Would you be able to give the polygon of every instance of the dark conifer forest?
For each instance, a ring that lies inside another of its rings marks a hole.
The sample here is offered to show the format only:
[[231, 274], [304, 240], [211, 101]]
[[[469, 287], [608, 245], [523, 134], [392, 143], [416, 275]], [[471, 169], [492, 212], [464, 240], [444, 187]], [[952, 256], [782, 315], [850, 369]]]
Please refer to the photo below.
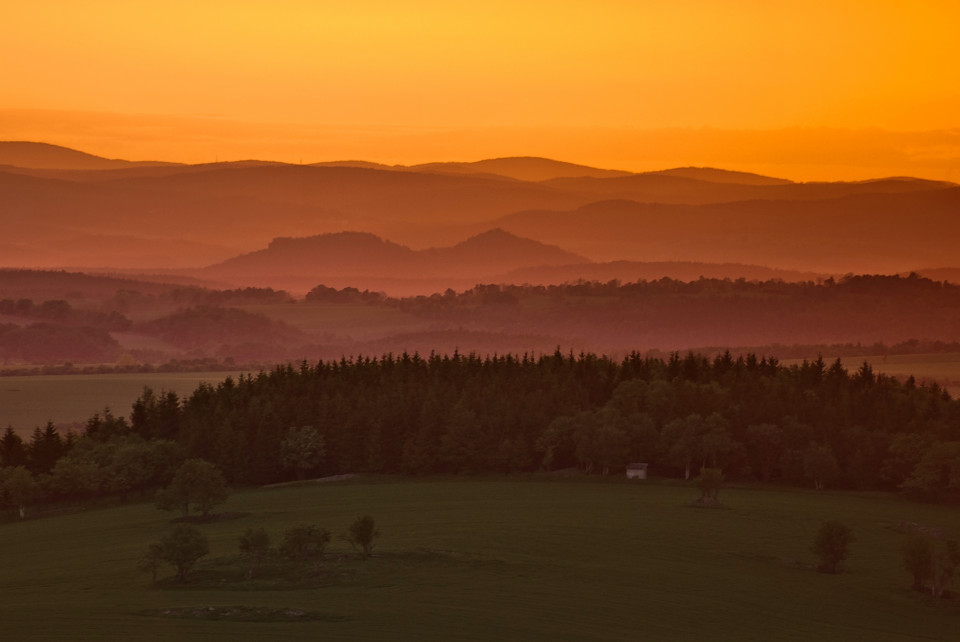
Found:
[[[303, 477], [355, 473], [406, 474], [472, 474], [578, 470], [599, 475], [620, 475], [628, 462], [647, 462], [653, 475], [680, 479], [697, 475], [701, 468], [722, 469], [727, 479], [813, 487], [896, 490], [922, 500], [946, 500], [960, 496], [960, 444], [955, 433], [960, 421], [960, 404], [939, 388], [877, 374], [866, 363], [854, 373], [819, 359], [788, 367], [771, 358], [724, 353], [712, 359], [693, 353], [662, 359], [633, 354], [620, 361], [588, 354], [557, 353], [539, 356], [403, 355], [287, 365], [197, 388], [189, 397], [146, 389], [127, 419], [106, 413], [91, 417], [82, 436], [61, 440], [55, 430], [38, 431], [24, 444], [10, 430], [0, 442], [0, 460], [6, 466], [25, 465], [38, 479], [49, 500], [146, 490], [161, 485], [184, 458], [202, 458], [217, 465], [233, 485], [265, 484]], [[283, 465], [284, 440], [292, 428], [312, 427], [322, 436], [323, 453], [308, 470], [293, 471]], [[122, 475], [134, 459], [139, 475], [133, 482]]]

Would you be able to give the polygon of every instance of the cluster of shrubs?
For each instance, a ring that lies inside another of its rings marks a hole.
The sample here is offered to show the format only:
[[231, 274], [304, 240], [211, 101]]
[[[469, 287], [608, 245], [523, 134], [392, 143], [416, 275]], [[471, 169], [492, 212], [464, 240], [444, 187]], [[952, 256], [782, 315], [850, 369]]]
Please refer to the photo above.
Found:
[[[929, 532], [913, 524], [908, 537], [901, 546], [901, 552], [903, 565], [913, 578], [912, 589], [938, 597], [948, 597], [950, 584], [960, 571], [960, 544], [956, 540], [945, 538], [942, 534]], [[811, 549], [819, 558], [818, 570], [825, 573], [842, 573], [842, 563], [848, 557], [850, 545], [857, 540], [848, 525], [831, 519], [821, 525]]]
[[[944, 537], [942, 533], [923, 528], [915, 524], [907, 524], [909, 538], [900, 546], [904, 568], [912, 575], [912, 590], [928, 593], [935, 597], [946, 597], [951, 583], [960, 570], [960, 542]], [[849, 526], [837, 520], [830, 520], [822, 523], [809, 550], [819, 558], [817, 570], [824, 573], [837, 574], [843, 572], [843, 563], [849, 556], [851, 544], [857, 540]], [[720, 507], [719, 492], [725, 479], [721, 469], [702, 468], [699, 476], [694, 479], [702, 495], [692, 504], [701, 507]]]
[[[246, 565], [246, 575], [249, 580], [259, 573], [264, 562], [271, 558], [281, 558], [293, 564], [299, 576], [309, 573], [318, 574], [321, 570], [325, 550], [331, 539], [331, 532], [314, 524], [299, 524], [283, 531], [279, 547], [273, 549], [270, 534], [263, 528], [250, 528], [241, 535], [237, 545]], [[201, 558], [209, 554], [209, 540], [197, 526], [186, 523], [178, 523], [163, 539], [149, 545], [140, 563], [141, 570], [151, 572], [154, 582], [161, 564], [167, 564], [176, 568], [176, 577], [181, 582], [186, 581], [190, 572]], [[366, 515], [356, 519], [342, 538], [351, 544], [364, 560], [370, 557], [379, 534], [372, 516]]]

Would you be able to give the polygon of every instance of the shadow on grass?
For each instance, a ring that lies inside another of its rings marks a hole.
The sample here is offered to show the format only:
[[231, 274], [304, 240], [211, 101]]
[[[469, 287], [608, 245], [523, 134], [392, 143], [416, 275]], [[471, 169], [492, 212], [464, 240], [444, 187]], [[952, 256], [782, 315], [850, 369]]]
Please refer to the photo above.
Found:
[[388, 581], [398, 575], [402, 576], [414, 570], [441, 567], [450, 568], [503, 566], [504, 561], [480, 555], [429, 549], [417, 549], [409, 551], [378, 552], [366, 560], [357, 555], [327, 554], [320, 561], [307, 563], [291, 561], [274, 552], [258, 564], [245, 555], [224, 556], [206, 560], [190, 573], [186, 581], [181, 581], [174, 575], [154, 581], [153, 587], [160, 590], [185, 591], [210, 590], [261, 591], [285, 591], [326, 588], [343, 584]]
[[249, 516], [252, 513], [246, 512], [225, 512], [223, 513], [213, 513], [206, 515], [190, 515], [178, 517], [170, 520], [171, 523], [200, 524], [206, 524], [239, 519]]
[[151, 617], [203, 620], [236, 621], [241, 622], [333, 622], [344, 621], [346, 617], [338, 615], [323, 614], [290, 608], [277, 608], [238, 605], [233, 606], [203, 606], [156, 609], [141, 611], [136, 614]]

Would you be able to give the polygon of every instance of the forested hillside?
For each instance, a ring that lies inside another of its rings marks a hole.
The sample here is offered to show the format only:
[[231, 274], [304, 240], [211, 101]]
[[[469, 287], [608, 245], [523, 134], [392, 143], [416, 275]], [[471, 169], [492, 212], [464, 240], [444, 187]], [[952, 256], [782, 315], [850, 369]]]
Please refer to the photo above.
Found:
[[464, 327], [494, 329], [507, 332], [533, 329], [545, 335], [580, 339], [585, 349], [614, 353], [637, 348], [686, 349], [708, 346], [748, 346], [752, 345], [899, 342], [915, 339], [956, 340], [960, 335], [960, 287], [913, 276], [908, 277], [869, 275], [849, 276], [837, 281], [790, 283], [777, 280], [755, 281], [704, 278], [689, 282], [666, 279], [628, 283], [583, 282], [556, 286], [481, 285], [458, 295], [406, 298], [397, 303], [401, 310]]
[[[664, 360], [631, 355], [620, 362], [592, 355], [556, 354], [545, 356], [393, 356], [290, 365], [197, 388], [188, 398], [146, 390], [133, 407], [129, 420], [106, 413], [89, 419], [84, 437], [62, 440], [50, 426], [25, 444], [10, 430], [0, 442], [0, 463], [7, 467], [25, 465], [50, 497], [75, 497], [131, 489], [118, 474], [125, 458], [140, 457], [145, 461], [138, 489], [156, 482], [185, 458], [202, 458], [216, 464], [235, 485], [284, 481], [304, 474], [315, 476], [348, 473], [444, 474], [547, 471], [577, 467], [588, 473], [621, 474], [628, 461], [648, 462], [653, 475], [682, 478], [697, 474], [701, 467], [722, 469], [727, 478], [823, 487], [899, 490], [926, 500], [960, 496], [960, 404], [935, 385], [923, 386], [874, 373], [866, 363], [855, 373], [819, 360], [787, 368], [774, 359], [722, 354], [711, 360], [693, 353]], [[320, 454], [296, 471], [289, 466], [292, 430], [312, 427], [323, 441]]]
[[784, 356], [814, 356], [816, 352], [796, 352], [791, 346], [894, 345], [913, 341], [928, 346], [950, 346], [960, 340], [960, 286], [909, 275], [849, 275], [843, 278], [801, 282], [700, 279], [688, 282], [671, 279], [568, 283], [560, 285], [477, 285], [465, 290], [397, 298], [374, 291], [317, 285], [301, 299], [271, 288], [216, 289], [124, 281], [109, 289], [65, 291], [60, 299], [0, 299], [0, 361], [9, 367], [34, 364], [93, 363], [159, 364], [176, 359], [227, 359], [259, 369], [276, 363], [405, 352], [411, 353], [543, 354], [556, 350], [605, 354], [618, 358], [635, 351], [656, 354], [692, 350], [710, 352], [726, 348]]

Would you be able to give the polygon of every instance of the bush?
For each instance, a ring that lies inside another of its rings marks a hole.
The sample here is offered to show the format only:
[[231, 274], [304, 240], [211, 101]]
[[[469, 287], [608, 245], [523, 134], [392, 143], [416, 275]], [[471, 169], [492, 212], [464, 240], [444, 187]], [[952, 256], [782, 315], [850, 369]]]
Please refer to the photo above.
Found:
[[312, 561], [316, 568], [322, 559], [324, 550], [331, 537], [330, 532], [315, 525], [299, 525], [284, 531], [283, 542], [280, 549], [282, 555], [297, 562], [303, 567]]
[[241, 537], [239, 541], [239, 548], [242, 553], [250, 558], [251, 562], [251, 567], [248, 572], [248, 577], [253, 577], [254, 573], [258, 570], [261, 564], [270, 552], [270, 537], [266, 530], [262, 528], [254, 529], [250, 528]]
[[839, 521], [833, 520], [824, 522], [819, 530], [811, 550], [821, 559], [818, 568], [821, 572], [835, 574], [841, 572], [842, 562], [849, 556], [849, 546], [855, 539], [850, 528]]
[[695, 480], [701, 492], [701, 496], [696, 502], [697, 505], [704, 506], [718, 506], [719, 502], [718, 495], [724, 481], [724, 476], [721, 470], [717, 468], [701, 468], [700, 474]]
[[933, 576], [934, 554], [933, 539], [917, 533], [910, 536], [904, 543], [901, 548], [904, 566], [911, 574], [913, 579], [912, 586], [913, 590], [924, 591]]
[[157, 507], [163, 510], [173, 510], [179, 508], [185, 517], [192, 508], [206, 518], [213, 507], [227, 500], [228, 492], [225, 480], [220, 470], [213, 464], [202, 459], [195, 458], [185, 461], [177, 471], [170, 485], [157, 494]]
[[148, 550], [146, 560], [157, 554], [164, 561], [177, 568], [177, 576], [180, 581], [186, 581], [189, 572], [200, 558], [209, 553], [209, 546], [207, 538], [197, 527], [185, 524], [177, 524], [169, 535], [161, 540], [159, 550], [152, 547]]
[[361, 554], [364, 559], [371, 556], [374, 545], [374, 540], [379, 536], [379, 532], [375, 527], [374, 519], [369, 514], [356, 519], [350, 527], [346, 538], [354, 548], [360, 550]]
[[945, 540], [941, 543], [926, 535], [915, 533], [902, 545], [904, 567], [911, 573], [913, 579], [912, 588], [918, 591], [929, 591], [934, 597], [942, 597], [960, 568], [960, 546], [955, 540]]

